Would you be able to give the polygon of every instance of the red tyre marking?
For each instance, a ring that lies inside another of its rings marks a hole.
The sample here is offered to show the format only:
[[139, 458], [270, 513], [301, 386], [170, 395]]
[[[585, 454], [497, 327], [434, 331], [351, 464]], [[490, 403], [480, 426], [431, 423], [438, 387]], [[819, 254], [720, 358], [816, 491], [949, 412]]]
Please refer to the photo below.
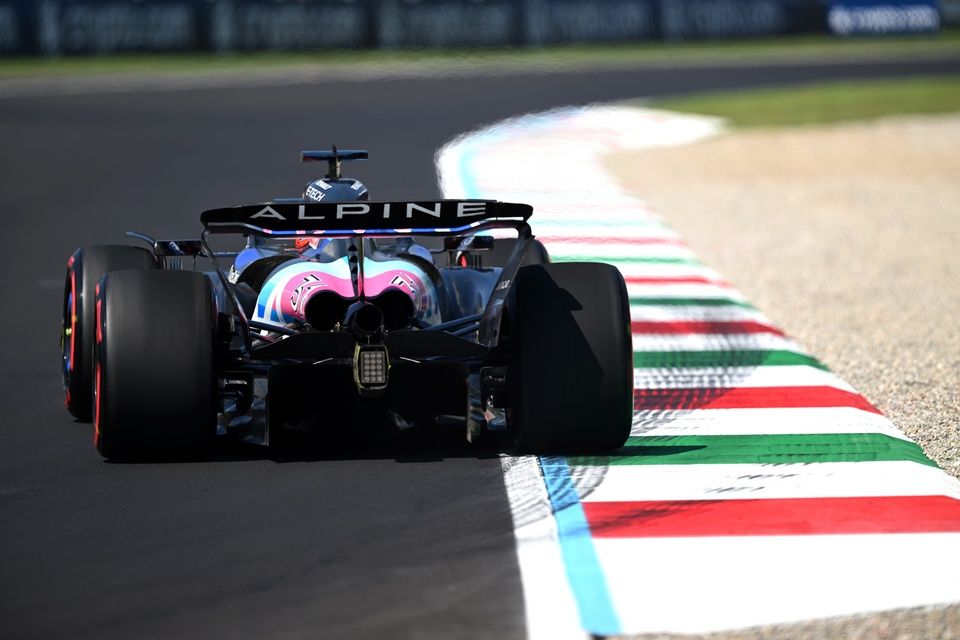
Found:
[[77, 300], [78, 294], [76, 284], [76, 271], [72, 268], [74, 260], [72, 256], [68, 261], [68, 268], [70, 269], [71, 277], [71, 336], [70, 351], [71, 355], [70, 360], [70, 371], [72, 372], [75, 366], [76, 350], [76, 334], [77, 312]]
[[[70, 355], [68, 369], [68, 374], [71, 376], [75, 368], [76, 348], [76, 325], [77, 313], [76, 309], [77, 305], [76, 276], [73, 266], [75, 261], [74, 256], [70, 256], [67, 262], [67, 266], [70, 276], [70, 292], [71, 296], [70, 319], [70, 343], [68, 348]], [[69, 410], [72, 400], [69, 385], [66, 385], [65, 392], [64, 405]]]
[[[94, 441], [95, 445], [99, 445], [100, 439], [101, 401], [101, 371], [100, 358], [95, 358], [95, 391], [94, 414]], [[100, 294], [100, 287], [98, 282], [95, 293], [96, 299], [95, 309], [96, 341], [99, 348], [102, 345], [103, 337], [101, 326], [102, 318], [102, 298]]]

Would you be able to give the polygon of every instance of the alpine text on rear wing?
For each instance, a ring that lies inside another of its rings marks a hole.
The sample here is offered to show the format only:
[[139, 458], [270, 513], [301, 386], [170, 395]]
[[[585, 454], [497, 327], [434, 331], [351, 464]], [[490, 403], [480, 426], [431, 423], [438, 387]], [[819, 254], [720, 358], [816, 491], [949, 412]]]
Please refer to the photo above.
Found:
[[312, 203], [268, 203], [207, 210], [201, 214], [201, 221], [209, 232], [238, 233], [273, 236], [293, 235], [398, 234], [402, 233], [447, 234], [471, 229], [485, 223], [508, 223], [525, 222], [533, 214], [530, 205], [486, 200], [437, 200], [431, 201]]

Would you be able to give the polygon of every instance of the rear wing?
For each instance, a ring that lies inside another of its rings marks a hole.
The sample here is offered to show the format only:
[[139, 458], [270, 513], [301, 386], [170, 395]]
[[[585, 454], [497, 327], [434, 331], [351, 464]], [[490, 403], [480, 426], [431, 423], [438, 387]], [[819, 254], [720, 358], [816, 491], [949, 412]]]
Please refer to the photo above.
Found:
[[331, 151], [311, 151], [309, 150], [301, 152], [301, 162], [328, 161], [328, 167], [327, 178], [341, 178], [341, 162], [346, 161], [368, 160], [368, 152], [365, 150], [339, 150], [334, 144]]
[[201, 215], [201, 221], [208, 233], [237, 233], [270, 237], [299, 236], [410, 235], [446, 235], [475, 231], [481, 228], [512, 227], [525, 223], [532, 215], [531, 205], [485, 200], [436, 200], [430, 201], [313, 203], [270, 203], [206, 210]]

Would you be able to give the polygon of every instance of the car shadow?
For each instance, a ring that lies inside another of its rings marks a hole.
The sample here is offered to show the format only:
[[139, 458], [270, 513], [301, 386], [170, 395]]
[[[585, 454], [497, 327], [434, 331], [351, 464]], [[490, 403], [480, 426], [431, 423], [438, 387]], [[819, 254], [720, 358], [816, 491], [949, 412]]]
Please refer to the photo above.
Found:
[[442, 462], [449, 459], [468, 459], [487, 460], [497, 458], [508, 449], [507, 439], [491, 433], [485, 434], [481, 440], [473, 443], [467, 442], [462, 430], [454, 429], [416, 427], [402, 431], [383, 429], [356, 429], [348, 433], [321, 433], [301, 434], [280, 448], [227, 440], [218, 443], [213, 452], [205, 459], [210, 462], [224, 462], [268, 460], [278, 464], [354, 460], [394, 460], [401, 464], [412, 463]]

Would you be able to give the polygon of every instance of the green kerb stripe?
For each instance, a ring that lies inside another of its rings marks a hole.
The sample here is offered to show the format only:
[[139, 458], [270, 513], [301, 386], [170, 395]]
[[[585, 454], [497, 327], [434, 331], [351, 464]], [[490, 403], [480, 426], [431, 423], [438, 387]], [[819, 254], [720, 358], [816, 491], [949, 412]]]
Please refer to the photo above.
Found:
[[632, 365], [636, 368], [699, 368], [714, 367], [721, 368], [763, 366], [788, 366], [805, 365], [827, 370], [826, 366], [811, 356], [784, 350], [724, 350], [722, 351], [654, 351], [634, 352]]
[[664, 264], [693, 265], [698, 266], [703, 264], [698, 260], [687, 258], [665, 257], [622, 257], [600, 256], [578, 255], [552, 255], [552, 262], [598, 262], [614, 264]]
[[820, 434], [700, 436], [677, 436], [631, 437], [623, 448], [608, 456], [580, 457], [568, 457], [569, 464], [584, 466], [623, 465], [735, 464], [800, 464], [830, 462], [909, 461], [936, 467], [919, 446], [911, 442], [882, 434], [863, 433], [859, 434]]
[[630, 297], [629, 304], [636, 306], [699, 306], [712, 307], [731, 306], [747, 308], [755, 308], [751, 304], [746, 301], [728, 298], [693, 298], [671, 297]]

